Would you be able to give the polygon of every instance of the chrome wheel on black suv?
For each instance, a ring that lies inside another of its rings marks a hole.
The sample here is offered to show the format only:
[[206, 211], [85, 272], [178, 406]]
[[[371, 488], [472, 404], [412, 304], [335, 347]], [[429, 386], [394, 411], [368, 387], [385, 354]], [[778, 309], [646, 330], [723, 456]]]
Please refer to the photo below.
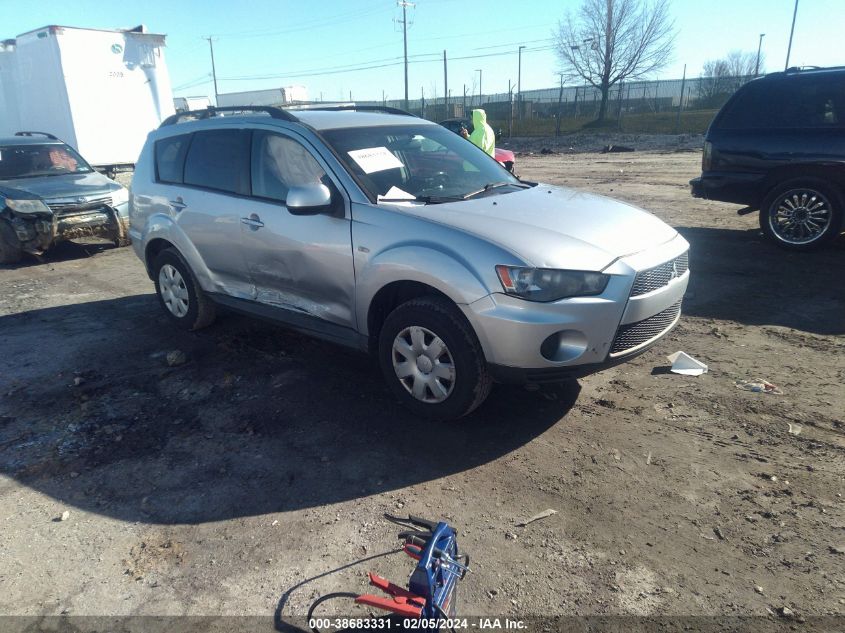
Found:
[[841, 225], [841, 208], [839, 198], [824, 183], [807, 180], [787, 182], [772, 191], [761, 206], [760, 217], [760, 225], [764, 233], [782, 247], [795, 250], [810, 250], [820, 246], [836, 236]]

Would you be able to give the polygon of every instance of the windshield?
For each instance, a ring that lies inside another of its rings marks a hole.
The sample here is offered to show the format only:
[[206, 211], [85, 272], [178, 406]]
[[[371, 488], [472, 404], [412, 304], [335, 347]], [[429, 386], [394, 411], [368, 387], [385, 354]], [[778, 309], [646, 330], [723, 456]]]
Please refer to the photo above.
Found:
[[0, 180], [22, 178], [58, 175], [73, 173], [87, 173], [94, 170], [69, 146], [55, 143], [51, 144], [28, 144], [22, 145], [0, 146]]
[[351, 172], [355, 174], [371, 197], [392, 201], [415, 200], [433, 203], [448, 200], [463, 199], [488, 192], [507, 193], [526, 186], [483, 151], [469, 141], [439, 125], [401, 125], [396, 126], [349, 128], [324, 131], [323, 135], [334, 148]]

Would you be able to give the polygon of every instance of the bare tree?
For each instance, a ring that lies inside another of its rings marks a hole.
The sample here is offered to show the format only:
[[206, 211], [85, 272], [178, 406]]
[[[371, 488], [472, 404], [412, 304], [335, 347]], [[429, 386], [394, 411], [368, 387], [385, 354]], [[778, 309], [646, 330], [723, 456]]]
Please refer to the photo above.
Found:
[[[752, 52], [745, 52], [738, 50], [733, 50], [723, 60], [727, 67], [729, 74], [735, 77], [749, 77], [754, 76], [756, 63], [756, 53]], [[761, 53], [761, 70], [764, 64], [764, 60]]]
[[584, 0], [576, 15], [570, 14], [558, 24], [556, 48], [564, 76], [570, 79], [581, 78], [599, 90], [602, 97], [597, 121], [602, 122], [606, 118], [609, 92], [612, 86], [627, 79], [634, 79], [649, 75], [665, 67], [670, 60], [675, 38], [674, 24], [669, 14], [669, 0]]
[[[734, 50], [723, 58], [705, 62], [699, 82], [699, 101], [706, 107], [715, 107], [719, 106], [742, 85], [755, 76], [755, 71], [757, 64], [756, 53]], [[761, 55], [760, 64], [760, 70], [763, 71], [764, 59]]]

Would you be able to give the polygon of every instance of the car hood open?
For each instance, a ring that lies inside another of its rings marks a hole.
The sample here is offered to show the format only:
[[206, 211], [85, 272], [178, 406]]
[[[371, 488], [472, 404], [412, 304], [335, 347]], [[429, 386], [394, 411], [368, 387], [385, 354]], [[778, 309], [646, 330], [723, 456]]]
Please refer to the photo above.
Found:
[[635, 206], [613, 199], [568, 188], [540, 184], [529, 189], [463, 201], [438, 204], [402, 206], [404, 212], [464, 230], [502, 246], [535, 267], [600, 271], [620, 257], [638, 252], [667, 242], [678, 234], [674, 229], [653, 215]]

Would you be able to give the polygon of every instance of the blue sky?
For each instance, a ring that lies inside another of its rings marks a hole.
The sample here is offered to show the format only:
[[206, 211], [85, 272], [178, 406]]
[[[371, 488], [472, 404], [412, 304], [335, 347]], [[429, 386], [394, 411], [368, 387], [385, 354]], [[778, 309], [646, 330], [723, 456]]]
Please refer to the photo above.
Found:
[[[117, 2], [98, 0], [42, 0], [36, 3], [0, 0], [0, 40], [48, 24], [98, 28], [130, 27], [144, 22], [150, 31], [167, 34], [167, 60], [176, 96], [213, 94], [207, 36], [213, 36], [220, 93], [301, 84], [306, 86], [312, 99], [355, 99], [395, 99], [403, 97], [401, 10], [391, 0], [248, 0], [240, 2], [213, 0], [141, 0]], [[443, 95], [442, 51], [447, 50], [449, 86], [453, 96], [476, 90], [480, 68], [483, 92], [507, 92], [508, 80], [517, 83], [518, 45], [525, 44], [522, 59], [522, 89], [556, 86], [558, 65], [550, 40], [557, 21], [580, 5], [580, 0], [418, 0], [409, 13], [409, 97]], [[759, 33], [766, 33], [763, 44], [767, 70], [781, 70], [784, 66], [794, 0], [673, 0], [671, 8], [678, 32], [673, 61], [659, 76], [663, 78], [679, 78], [686, 62], [688, 76], [698, 76], [705, 61], [738, 49], [756, 52]], [[790, 65], [845, 65], [842, 27], [845, 22], [845, 0], [800, 0]], [[379, 68], [350, 71], [367, 65]]]

